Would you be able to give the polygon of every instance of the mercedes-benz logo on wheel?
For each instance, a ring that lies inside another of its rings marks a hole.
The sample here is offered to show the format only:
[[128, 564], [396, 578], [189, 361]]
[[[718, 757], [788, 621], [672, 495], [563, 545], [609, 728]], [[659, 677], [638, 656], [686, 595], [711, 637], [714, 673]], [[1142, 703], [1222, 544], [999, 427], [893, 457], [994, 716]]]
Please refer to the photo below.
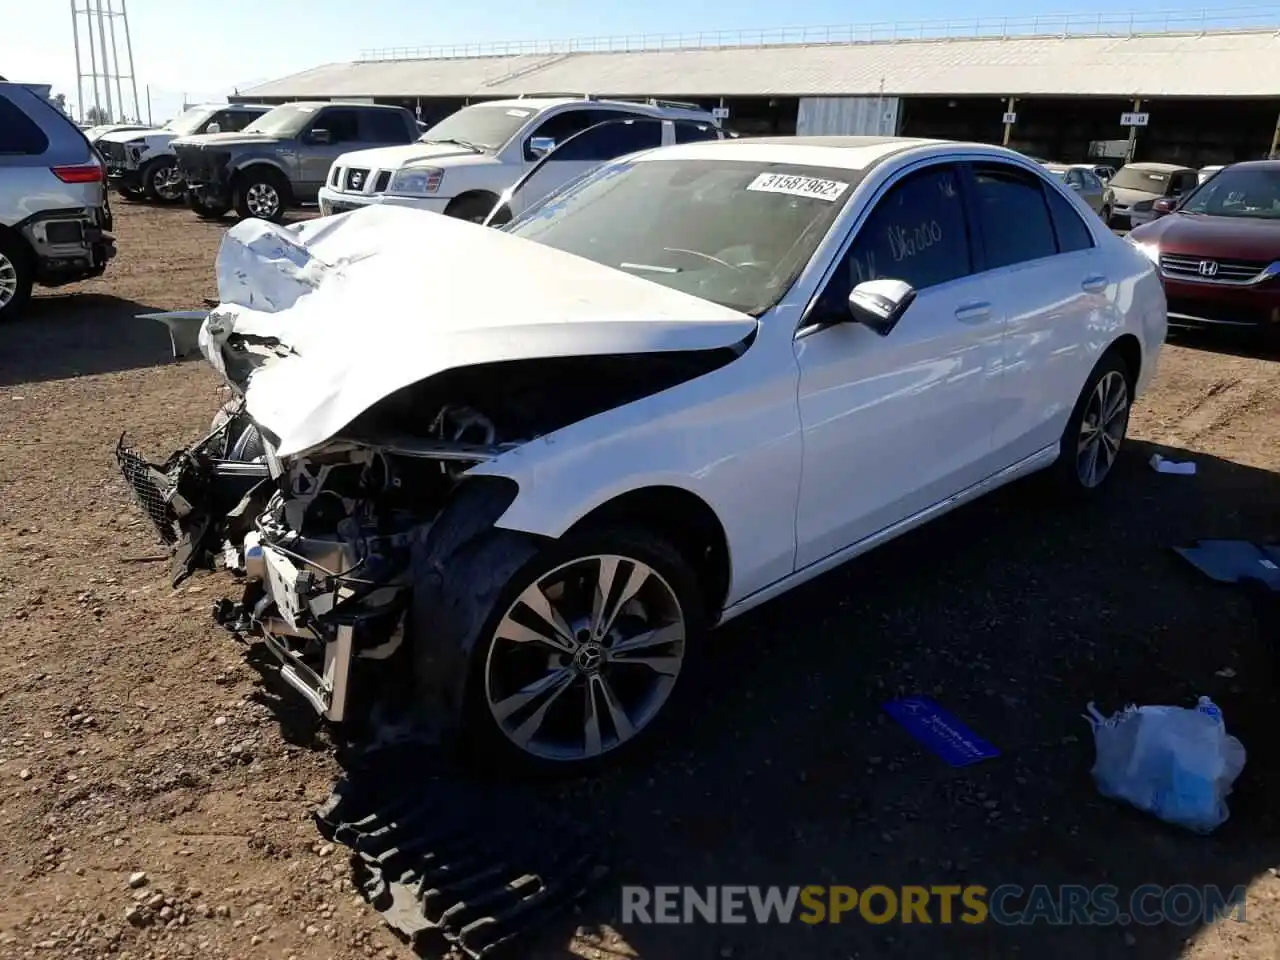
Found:
[[1219, 268], [1218, 262], [1210, 260], [1200, 260], [1198, 267], [1198, 271], [1199, 275], [1210, 278], [1217, 275]]

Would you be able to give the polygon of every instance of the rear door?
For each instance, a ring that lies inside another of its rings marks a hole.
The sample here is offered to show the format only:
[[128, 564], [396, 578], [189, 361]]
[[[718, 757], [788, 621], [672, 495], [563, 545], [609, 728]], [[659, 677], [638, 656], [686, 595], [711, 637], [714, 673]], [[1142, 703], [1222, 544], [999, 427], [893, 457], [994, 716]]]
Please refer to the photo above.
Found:
[[1004, 332], [999, 373], [992, 383], [996, 396], [993, 445], [999, 468], [1010, 465], [1058, 442], [1095, 355], [1089, 333], [1095, 312], [1109, 309], [1107, 268], [1081, 210], [1053, 184], [1024, 168], [995, 160], [971, 164], [969, 182], [987, 287]]

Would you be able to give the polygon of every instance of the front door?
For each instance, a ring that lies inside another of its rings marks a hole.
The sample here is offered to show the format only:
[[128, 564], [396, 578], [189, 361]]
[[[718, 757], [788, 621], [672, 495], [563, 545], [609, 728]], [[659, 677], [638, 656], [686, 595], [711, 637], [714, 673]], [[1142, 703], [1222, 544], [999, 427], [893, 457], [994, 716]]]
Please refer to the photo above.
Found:
[[[325, 182], [334, 161], [342, 154], [357, 148], [360, 142], [359, 113], [351, 108], [323, 108], [299, 138], [299, 170], [293, 186], [296, 199], [306, 202], [314, 199]], [[317, 137], [319, 130], [324, 132]]]
[[[800, 331], [796, 343], [800, 373], [799, 402], [804, 441], [802, 486], [797, 518], [797, 567], [805, 567], [971, 486], [992, 473], [993, 376], [998, 372], [1002, 332], [986, 281], [974, 272], [973, 251], [958, 167], [939, 163], [908, 173], [883, 192], [821, 294], [810, 319], [829, 318], [837, 322]], [[885, 277], [907, 281], [918, 297], [887, 337], [849, 320], [847, 296], [857, 282]]]

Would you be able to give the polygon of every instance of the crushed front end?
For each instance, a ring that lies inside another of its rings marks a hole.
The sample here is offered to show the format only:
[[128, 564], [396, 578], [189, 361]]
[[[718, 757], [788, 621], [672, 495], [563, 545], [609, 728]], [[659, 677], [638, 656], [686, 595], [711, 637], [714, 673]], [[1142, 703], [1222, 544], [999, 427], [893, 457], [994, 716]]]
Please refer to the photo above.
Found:
[[442, 409], [433, 438], [379, 444], [338, 440], [311, 455], [280, 462], [270, 440], [237, 402], [224, 409], [209, 436], [157, 465], [144, 459], [122, 438], [117, 450], [118, 465], [135, 497], [172, 553], [174, 583], [179, 583], [195, 569], [222, 567], [237, 575], [244, 588], [238, 600], [224, 599], [214, 605], [214, 619], [245, 641], [261, 641], [281, 664], [280, 676], [329, 721], [347, 720], [350, 683], [354, 661], [387, 661], [402, 647], [411, 592], [411, 549], [426, 534], [467, 468], [502, 453], [486, 420], [468, 409]]

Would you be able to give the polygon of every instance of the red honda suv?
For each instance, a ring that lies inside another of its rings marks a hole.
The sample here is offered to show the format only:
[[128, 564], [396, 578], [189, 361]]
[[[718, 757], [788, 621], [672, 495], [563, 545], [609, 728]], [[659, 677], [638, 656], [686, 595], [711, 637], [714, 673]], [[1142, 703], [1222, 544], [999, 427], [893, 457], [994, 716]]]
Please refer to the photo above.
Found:
[[1175, 326], [1219, 326], [1249, 328], [1280, 336], [1280, 160], [1243, 162], [1227, 166], [1180, 200], [1159, 199], [1154, 207], [1158, 218], [1129, 232], [1128, 239], [1158, 265], [1168, 303], [1168, 321]]

